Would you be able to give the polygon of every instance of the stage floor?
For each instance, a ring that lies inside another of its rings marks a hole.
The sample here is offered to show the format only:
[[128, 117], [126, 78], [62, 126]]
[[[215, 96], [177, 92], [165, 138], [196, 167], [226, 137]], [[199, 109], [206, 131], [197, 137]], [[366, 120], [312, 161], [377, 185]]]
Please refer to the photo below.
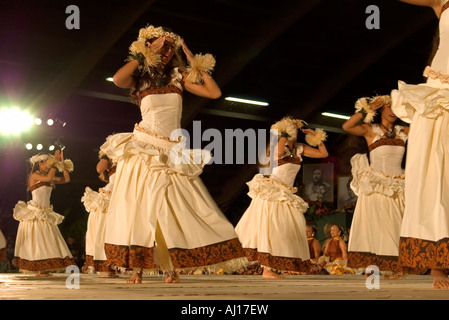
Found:
[[374, 288], [375, 282], [369, 282], [369, 290], [366, 281], [363, 275], [288, 276], [284, 279], [266, 280], [254, 275], [187, 275], [181, 276], [181, 282], [174, 284], [166, 284], [162, 276], [144, 276], [142, 285], [126, 284], [127, 275], [122, 275], [118, 278], [101, 278], [97, 275], [91, 274], [73, 274], [57, 273], [45, 278], [15, 273], [1, 273], [0, 278], [0, 298], [4, 300], [162, 300], [183, 300], [187, 307], [188, 301], [221, 300], [225, 301], [248, 300], [291, 300], [422, 300], [449, 299], [449, 290], [436, 290], [432, 288], [432, 278], [427, 275], [407, 275], [395, 280], [387, 280], [381, 274], [378, 289]]

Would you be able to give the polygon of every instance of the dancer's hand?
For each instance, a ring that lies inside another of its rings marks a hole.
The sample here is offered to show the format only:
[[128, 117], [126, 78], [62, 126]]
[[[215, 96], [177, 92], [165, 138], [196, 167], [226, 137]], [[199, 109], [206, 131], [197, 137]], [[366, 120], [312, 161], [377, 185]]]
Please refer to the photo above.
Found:
[[61, 153], [63, 153], [59, 150], [56, 150], [54, 154], [54, 159], [57, 161], [61, 161]]
[[189, 63], [194, 59], [194, 55], [191, 51], [186, 45], [184, 41], [185, 40], [181, 40], [182, 49], [186, 56], [187, 60]]
[[147, 42], [149, 43], [148, 47], [154, 52], [159, 53], [164, 45], [165, 44], [166, 36], [161, 36], [163, 37], [160, 37], [151, 43]]
[[305, 134], [310, 134], [314, 136], [317, 134], [315, 130], [308, 128], [306, 129], [301, 129], [301, 131]]
[[374, 110], [376, 110], [380, 108], [384, 105], [384, 101], [382, 97], [378, 97], [376, 98], [372, 101], [369, 104], [370, 107]]

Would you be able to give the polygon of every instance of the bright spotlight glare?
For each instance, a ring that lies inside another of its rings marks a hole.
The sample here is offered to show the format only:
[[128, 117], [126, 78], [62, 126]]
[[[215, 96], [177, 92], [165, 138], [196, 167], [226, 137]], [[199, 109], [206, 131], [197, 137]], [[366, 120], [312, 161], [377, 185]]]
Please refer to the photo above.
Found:
[[50, 145], [49, 147], [49, 151], [53, 151], [55, 148], [55, 146], [54, 145]]
[[27, 143], [25, 146], [27, 150], [31, 150], [33, 147], [33, 145], [31, 143]]
[[38, 118], [36, 118], [35, 117], [34, 122], [36, 125], [41, 125], [42, 123], [42, 119]]
[[225, 97], [225, 100], [230, 101], [243, 103], [255, 105], [263, 106], [267, 106], [270, 104], [267, 102], [252, 100], [244, 99], [232, 97]]
[[8, 109], [4, 108], [5, 109], [0, 109], [0, 133], [5, 134], [17, 134], [30, 128], [33, 122], [33, 117], [28, 113], [17, 108]]
[[36, 147], [37, 150], [42, 150], [43, 149], [43, 145], [42, 144], [38, 144]]
[[327, 112], [323, 112], [322, 115], [324, 116], [336, 118], [341, 119], [347, 120], [351, 117], [350, 116], [338, 114]]
[[54, 120], [52, 119], [48, 119], [47, 122], [48, 125], [51, 126], [54, 124]]

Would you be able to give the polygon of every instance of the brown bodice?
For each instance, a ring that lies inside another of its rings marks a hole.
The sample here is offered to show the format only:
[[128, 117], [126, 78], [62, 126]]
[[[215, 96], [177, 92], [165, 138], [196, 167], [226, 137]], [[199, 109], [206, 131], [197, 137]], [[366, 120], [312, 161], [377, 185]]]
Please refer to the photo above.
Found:
[[139, 105], [142, 100], [145, 97], [152, 94], [159, 94], [176, 93], [180, 94], [182, 97], [182, 90], [180, 89], [175, 85], [171, 82], [170, 83], [163, 87], [151, 86], [148, 88], [143, 90], [138, 93], [139, 101]]
[[368, 146], [368, 148], [370, 152], [376, 148], [383, 145], [400, 146], [405, 146], [405, 142], [401, 139], [395, 139], [385, 138], [383, 137]]

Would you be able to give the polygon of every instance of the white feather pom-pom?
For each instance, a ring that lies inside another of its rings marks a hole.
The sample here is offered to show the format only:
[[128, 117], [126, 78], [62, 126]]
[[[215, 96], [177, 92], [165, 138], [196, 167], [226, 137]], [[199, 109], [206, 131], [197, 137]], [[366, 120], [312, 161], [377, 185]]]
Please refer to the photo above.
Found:
[[201, 83], [202, 79], [202, 73], [205, 72], [211, 74], [215, 66], [216, 62], [215, 58], [210, 54], [196, 54], [194, 58], [190, 63], [186, 70], [188, 74], [186, 80], [193, 83]]
[[142, 68], [143, 67], [148, 70], [149, 70], [150, 67], [154, 67], [158, 65], [161, 61], [161, 57], [160, 54], [156, 53], [146, 46], [145, 42], [141, 41], [134, 41], [129, 48], [129, 51], [130, 55], [135, 57], [141, 54], [143, 55], [144, 59]]
[[316, 134], [314, 135], [310, 134], [306, 134], [305, 139], [308, 144], [315, 147], [326, 141], [327, 137], [327, 136], [326, 132], [322, 129], [320, 128], [316, 128], [318, 129], [315, 129]]
[[69, 159], [65, 159], [63, 163], [64, 170], [68, 170], [66, 171], [71, 172], [74, 170], [74, 166], [73, 162]]
[[374, 110], [370, 107], [368, 102], [366, 98], [364, 97], [359, 99], [358, 99], [355, 104], [355, 112], [358, 113], [362, 112], [367, 114], [363, 120], [366, 123], [371, 123], [373, 120], [376, 114], [375, 110]]

